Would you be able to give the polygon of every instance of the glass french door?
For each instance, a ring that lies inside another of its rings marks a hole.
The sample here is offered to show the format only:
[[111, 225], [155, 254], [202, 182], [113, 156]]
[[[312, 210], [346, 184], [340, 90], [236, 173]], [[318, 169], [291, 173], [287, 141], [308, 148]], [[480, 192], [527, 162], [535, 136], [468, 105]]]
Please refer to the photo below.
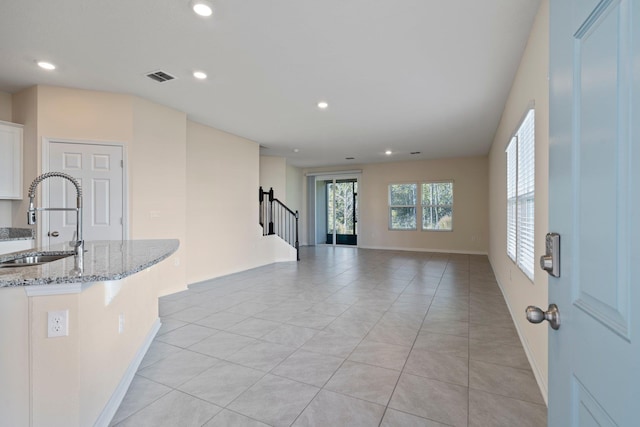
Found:
[[358, 208], [357, 204], [358, 186], [358, 182], [356, 178], [350, 178], [346, 179], [334, 179], [326, 181], [327, 231], [326, 244], [357, 245], [357, 216]]

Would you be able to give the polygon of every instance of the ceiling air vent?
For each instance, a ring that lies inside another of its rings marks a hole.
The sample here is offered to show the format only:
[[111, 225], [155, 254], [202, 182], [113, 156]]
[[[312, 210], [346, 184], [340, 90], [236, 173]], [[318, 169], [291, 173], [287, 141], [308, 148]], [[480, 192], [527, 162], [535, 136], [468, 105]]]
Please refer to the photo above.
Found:
[[146, 76], [156, 81], [161, 83], [175, 79], [175, 77], [163, 71], [157, 71], [149, 73]]

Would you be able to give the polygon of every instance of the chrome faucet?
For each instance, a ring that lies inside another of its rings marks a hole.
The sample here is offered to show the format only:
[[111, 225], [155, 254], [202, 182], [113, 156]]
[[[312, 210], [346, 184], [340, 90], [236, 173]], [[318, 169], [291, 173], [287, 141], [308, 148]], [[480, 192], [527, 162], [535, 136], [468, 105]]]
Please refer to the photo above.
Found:
[[[82, 233], [82, 190], [78, 181], [70, 175], [59, 172], [49, 172], [36, 177], [30, 185], [28, 194], [29, 198], [28, 220], [28, 224], [32, 225], [36, 224], [36, 211], [76, 211], [77, 215], [76, 226], [76, 241], [74, 245], [75, 249], [75, 255], [83, 256], [84, 244]], [[75, 186], [77, 194], [77, 208], [35, 208], [34, 205], [35, 192], [38, 185], [43, 181], [52, 177], [58, 177], [63, 178], [69, 181]]]

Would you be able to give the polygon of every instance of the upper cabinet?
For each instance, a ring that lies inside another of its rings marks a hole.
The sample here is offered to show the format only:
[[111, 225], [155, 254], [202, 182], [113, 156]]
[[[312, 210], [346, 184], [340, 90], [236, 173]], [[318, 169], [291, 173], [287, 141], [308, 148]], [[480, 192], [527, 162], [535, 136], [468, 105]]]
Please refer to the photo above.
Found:
[[23, 126], [21, 125], [0, 121], [0, 199], [22, 199], [22, 181], [23, 149]]

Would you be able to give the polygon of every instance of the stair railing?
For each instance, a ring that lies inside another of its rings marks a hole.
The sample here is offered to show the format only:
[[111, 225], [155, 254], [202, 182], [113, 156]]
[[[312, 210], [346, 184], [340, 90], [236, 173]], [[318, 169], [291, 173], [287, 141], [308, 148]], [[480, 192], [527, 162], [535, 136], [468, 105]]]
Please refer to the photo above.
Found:
[[263, 235], [277, 235], [289, 244], [296, 249], [296, 257], [298, 261], [300, 260], [299, 251], [299, 214], [297, 210], [295, 212], [282, 203], [281, 201], [274, 197], [274, 191], [272, 187], [269, 191], [264, 191], [261, 186], [259, 189], [259, 203], [260, 207], [259, 216], [259, 222], [263, 229]]

